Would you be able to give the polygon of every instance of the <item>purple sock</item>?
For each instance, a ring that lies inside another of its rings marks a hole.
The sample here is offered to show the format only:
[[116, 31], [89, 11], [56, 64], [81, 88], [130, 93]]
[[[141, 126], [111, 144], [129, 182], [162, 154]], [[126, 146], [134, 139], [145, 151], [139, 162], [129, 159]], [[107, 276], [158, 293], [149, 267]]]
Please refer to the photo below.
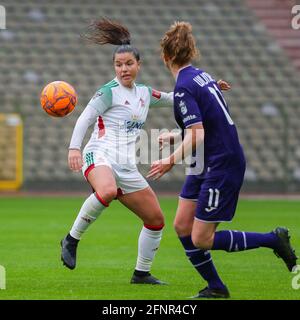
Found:
[[224, 231], [219, 231], [215, 233], [214, 242], [211, 250], [224, 250], [230, 252], [247, 250], [261, 247], [265, 247], [274, 249], [278, 242], [278, 238], [273, 232], [267, 233], [255, 233], [228, 230]]
[[220, 289], [225, 287], [225, 286], [219, 276], [212, 261], [211, 255], [210, 255], [209, 251], [202, 250], [194, 246], [191, 239], [191, 236], [184, 237], [179, 237], [180, 240], [185, 250], [187, 256], [194, 267], [203, 278], [207, 281], [210, 288], [218, 288]]

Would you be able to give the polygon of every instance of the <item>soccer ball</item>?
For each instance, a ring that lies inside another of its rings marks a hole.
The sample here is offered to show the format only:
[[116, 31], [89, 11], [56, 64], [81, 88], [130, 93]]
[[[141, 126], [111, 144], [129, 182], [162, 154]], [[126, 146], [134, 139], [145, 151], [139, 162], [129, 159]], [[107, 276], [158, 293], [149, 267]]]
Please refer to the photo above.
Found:
[[42, 91], [40, 96], [40, 100], [42, 108], [50, 115], [54, 117], [63, 117], [72, 112], [74, 109], [77, 102], [77, 94], [75, 90], [69, 83], [62, 81], [55, 81], [48, 84]]

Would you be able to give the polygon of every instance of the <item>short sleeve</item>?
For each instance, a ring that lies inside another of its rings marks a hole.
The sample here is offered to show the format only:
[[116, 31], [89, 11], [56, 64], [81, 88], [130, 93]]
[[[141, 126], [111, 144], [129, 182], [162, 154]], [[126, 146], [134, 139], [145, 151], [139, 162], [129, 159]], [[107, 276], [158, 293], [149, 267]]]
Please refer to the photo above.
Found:
[[175, 92], [174, 93], [174, 106], [176, 115], [181, 118], [185, 128], [187, 128], [197, 123], [201, 123], [202, 121], [202, 116], [200, 108], [197, 102], [194, 97], [189, 91], [184, 88], [176, 88]]
[[97, 91], [91, 99], [87, 105], [92, 107], [101, 115], [111, 107], [112, 103], [112, 95], [111, 88], [107, 87], [104, 86], [97, 90]]

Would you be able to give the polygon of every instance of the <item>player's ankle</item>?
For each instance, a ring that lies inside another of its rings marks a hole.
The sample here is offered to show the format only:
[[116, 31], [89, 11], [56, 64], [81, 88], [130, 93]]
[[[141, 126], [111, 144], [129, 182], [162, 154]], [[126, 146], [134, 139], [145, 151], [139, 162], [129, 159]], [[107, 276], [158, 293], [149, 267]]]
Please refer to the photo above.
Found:
[[70, 235], [70, 233], [68, 233], [68, 235], [66, 237], [67, 240], [74, 243], [78, 243], [80, 240], [75, 238]]
[[149, 273], [151, 272], [147, 271], [134, 270], [134, 275], [141, 277], [148, 276], [151, 274]]

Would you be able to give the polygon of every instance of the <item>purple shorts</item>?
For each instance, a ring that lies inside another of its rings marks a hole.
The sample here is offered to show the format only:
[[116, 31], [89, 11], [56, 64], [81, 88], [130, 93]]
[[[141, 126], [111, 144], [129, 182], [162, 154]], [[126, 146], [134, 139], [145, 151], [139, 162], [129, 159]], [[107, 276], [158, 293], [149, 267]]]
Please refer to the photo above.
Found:
[[235, 213], [240, 190], [243, 183], [245, 169], [243, 168], [229, 170], [223, 174], [215, 176], [206, 175], [206, 177], [194, 175], [187, 176], [180, 195], [180, 198], [190, 200], [197, 202], [197, 205], [195, 219], [207, 222], [226, 222], [231, 221]]

